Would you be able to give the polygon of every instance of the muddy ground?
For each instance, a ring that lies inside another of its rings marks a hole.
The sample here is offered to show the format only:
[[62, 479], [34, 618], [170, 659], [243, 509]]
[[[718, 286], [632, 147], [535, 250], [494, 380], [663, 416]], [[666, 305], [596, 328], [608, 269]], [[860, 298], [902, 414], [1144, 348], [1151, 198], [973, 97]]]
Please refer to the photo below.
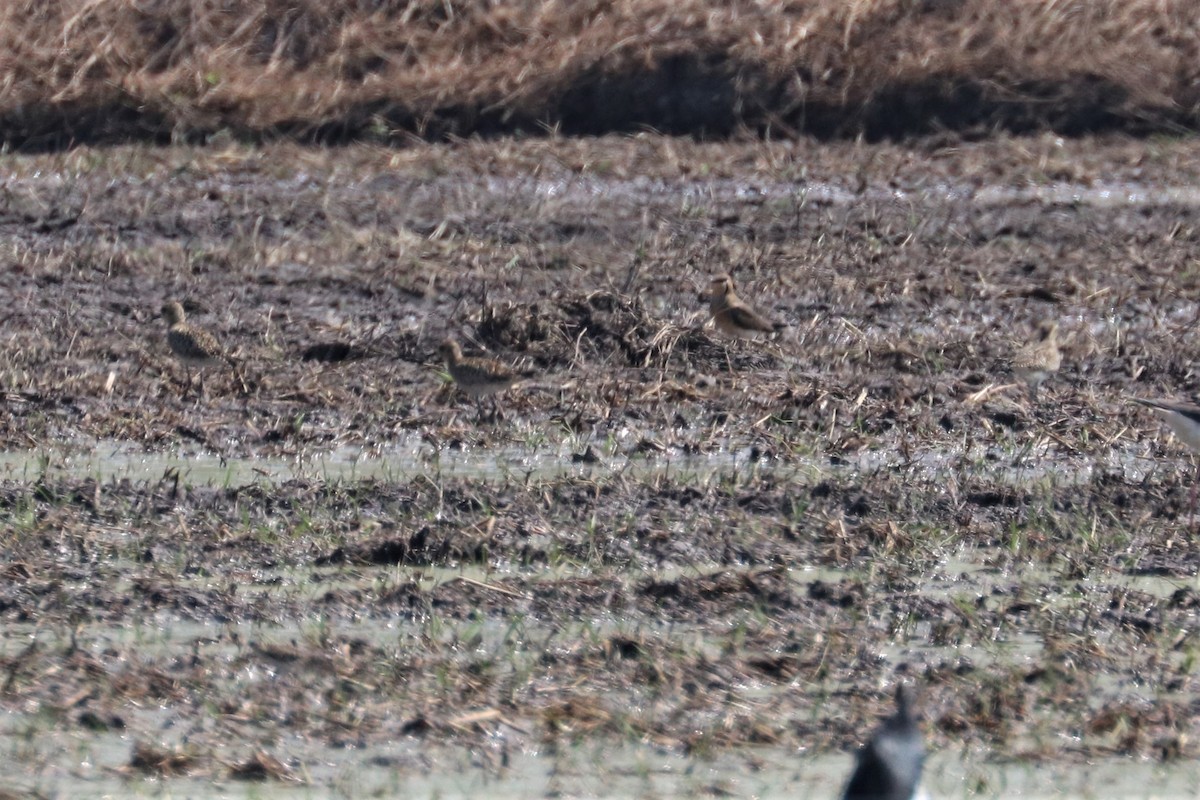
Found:
[[[1192, 392], [1200, 223], [1196, 144], [1168, 139], [929, 141], [917, 147], [755, 142], [700, 145], [650, 136], [588, 140], [465, 142], [398, 149], [115, 148], [7, 159], [0, 193], [2, 445], [14, 455], [1, 486], [0, 705], [50, 733], [125, 736], [120, 774], [315, 780], [285, 743], [290, 736], [334, 750], [402, 743], [425, 755], [392, 769], [432, 771], [454, 750], [477, 754], [476, 769], [503, 771], [509, 754], [587, 743], [650, 744], [693, 758], [772, 745], [810, 754], [851, 749], [884, 710], [895, 679], [917, 685], [930, 746], [984, 760], [1194, 759], [1197, 755], [1197, 538], [1187, 512], [1193, 469], [1186, 450], [1128, 396], [1185, 396]], [[314, 460], [334, 451], [372, 460], [415, 451], [394, 477], [266, 480], [230, 485], [172, 469], [153, 481], [74, 475], [65, 462], [114, 447], [233, 460]], [[446, 335], [541, 375], [501, 400], [502, 416], [486, 419], [447, 382], [433, 351]], [[729, 271], [763, 312], [789, 326], [775, 340], [729, 343], [708, 326], [698, 293], [713, 274]], [[167, 350], [159, 305], [174, 296], [238, 358], [243, 374], [211, 369], [192, 388]], [[1040, 319], [1058, 320], [1065, 335], [1063, 367], [1034, 398], [1013, 379], [1008, 358]], [[443, 453], [474, 454], [491, 467], [475, 478], [440, 468]], [[53, 795], [58, 766], [47, 757], [29, 782]]]

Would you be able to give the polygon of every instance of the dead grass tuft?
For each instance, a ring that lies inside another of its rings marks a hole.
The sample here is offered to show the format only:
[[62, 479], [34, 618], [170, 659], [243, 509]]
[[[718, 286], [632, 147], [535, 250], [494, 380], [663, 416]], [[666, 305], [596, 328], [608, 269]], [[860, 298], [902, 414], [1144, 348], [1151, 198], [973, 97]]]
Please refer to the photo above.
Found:
[[164, 777], [186, 775], [197, 769], [197, 756], [181, 749], [168, 750], [137, 740], [134, 744], [128, 768], [139, 773]]
[[257, 781], [273, 780], [282, 781], [296, 781], [297, 779], [287, 765], [269, 753], [259, 750], [243, 762], [229, 765], [228, 770], [230, 777], [238, 780]]

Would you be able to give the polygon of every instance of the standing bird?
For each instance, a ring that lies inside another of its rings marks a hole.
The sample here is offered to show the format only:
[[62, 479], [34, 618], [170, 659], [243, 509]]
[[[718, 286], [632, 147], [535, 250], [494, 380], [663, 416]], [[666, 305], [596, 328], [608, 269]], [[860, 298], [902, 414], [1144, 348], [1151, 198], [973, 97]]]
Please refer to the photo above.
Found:
[[709, 285], [708, 292], [701, 295], [700, 299], [708, 299], [714, 326], [723, 332], [738, 338], [755, 338], [761, 333], [770, 334], [785, 328], [783, 324], [769, 321], [754, 310], [737, 295], [732, 278], [726, 273], [714, 278]]
[[493, 359], [473, 357], [464, 357], [459, 343], [452, 337], [447, 339], [438, 347], [438, 354], [444, 360], [447, 371], [458, 387], [465, 393], [475, 399], [481, 420], [483, 418], [482, 397], [492, 396], [492, 418], [499, 412], [495, 395], [511, 387], [520, 381], [533, 377], [534, 373], [527, 371], [519, 372], [504, 364]]
[[[173, 354], [184, 364], [186, 375], [185, 398], [191, 387], [191, 367], [201, 369], [227, 363], [234, 371], [239, 380], [242, 381], [236, 361], [227, 354], [213, 335], [204, 329], [188, 324], [183, 307], [178, 301], [167, 301], [162, 307], [161, 314], [168, 325], [167, 342]], [[200, 391], [203, 395], [203, 378], [201, 374], [200, 383]], [[243, 390], [245, 385], [242, 380]]]
[[843, 795], [843, 800], [913, 800], [919, 796], [918, 791], [925, 754], [921, 734], [912, 710], [912, 693], [908, 684], [899, 684], [895, 692], [896, 712], [879, 725], [868, 742], [858, 752], [856, 766]]
[[1014, 375], [1025, 382], [1029, 387], [1032, 397], [1036, 400], [1040, 385], [1051, 375], [1059, 370], [1061, 363], [1061, 354], [1057, 338], [1058, 325], [1055, 321], [1046, 320], [1039, 323], [1035, 330], [1036, 339], [1017, 350], [1012, 357], [1012, 367]]
[[[1192, 403], [1131, 398], [1137, 403], [1153, 410], [1168, 426], [1176, 436], [1195, 452], [1200, 452], [1200, 406]], [[1189, 515], [1194, 517], [1197, 503], [1197, 493], [1200, 488], [1200, 471], [1194, 484], [1189, 503]]]

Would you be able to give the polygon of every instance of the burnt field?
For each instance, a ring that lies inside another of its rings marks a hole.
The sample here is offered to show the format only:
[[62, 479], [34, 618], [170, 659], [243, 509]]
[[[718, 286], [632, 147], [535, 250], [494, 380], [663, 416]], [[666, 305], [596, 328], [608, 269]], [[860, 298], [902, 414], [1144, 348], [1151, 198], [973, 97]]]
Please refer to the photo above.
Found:
[[[742, 796], [763, 752], [802, 776], [809, 761], [851, 749], [885, 708], [894, 679], [916, 685], [936, 772], [955, 797], [1003, 793], [993, 765], [1162, 764], [1183, 770], [1196, 759], [1196, 529], [1187, 512], [1194, 468], [1185, 449], [1129, 397], [1184, 397], [1193, 393], [1199, 206], [1195, 144], [1186, 140], [1014, 138], [896, 145], [684, 141], [643, 134], [632, 138], [505, 140], [316, 149], [287, 145], [85, 149], [9, 158], [0, 191], [0, 259], [4, 474], [0, 489], [2, 703], [28, 788], [65, 796], [116, 781], [148, 793], [146, 779], [228, 783], [243, 778], [362, 797], [417, 778], [464, 772], [503, 782], [535, 762], [596, 774], [576, 762], [581, 748], [646, 749], [688, 762], [724, 765], [689, 788]], [[448, 335], [539, 377], [504, 394], [498, 419], [483, 419], [446, 377], [434, 349]], [[212, 368], [186, 397], [184, 368], [171, 358], [158, 308], [174, 297], [240, 361], [242, 373]], [[788, 326], [771, 340], [733, 343], [711, 328], [699, 291], [725, 271], [762, 313]], [[1011, 373], [1010, 357], [1043, 319], [1060, 323], [1064, 363], [1034, 399]], [[66, 768], [70, 749], [88, 751], [91, 768]], [[527, 792], [572, 794], [549, 778]], [[365, 788], [344, 774], [389, 775]]]

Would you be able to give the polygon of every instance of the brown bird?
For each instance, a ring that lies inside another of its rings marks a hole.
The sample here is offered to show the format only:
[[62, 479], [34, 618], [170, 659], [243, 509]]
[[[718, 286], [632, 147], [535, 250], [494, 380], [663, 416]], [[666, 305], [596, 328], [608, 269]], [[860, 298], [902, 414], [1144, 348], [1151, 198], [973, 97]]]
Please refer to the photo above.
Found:
[[[186, 315], [180, 302], [171, 300], [162, 305], [161, 314], [168, 324], [167, 342], [172, 352], [184, 365], [187, 378], [184, 394], [185, 398], [191, 387], [191, 368], [195, 367], [201, 370], [208, 367], [226, 364], [232, 367], [240, 382], [241, 378], [236, 361], [227, 354], [213, 335], [202, 328], [189, 324], [186, 320]], [[201, 375], [200, 391], [203, 395], [203, 379]]]
[[1033, 398], [1037, 398], [1040, 385], [1061, 367], [1061, 353], [1057, 339], [1058, 325], [1055, 321], [1046, 320], [1039, 323], [1035, 330], [1035, 339], [1015, 352], [1012, 359], [1012, 368], [1014, 375], [1026, 383]]
[[464, 357], [459, 343], [452, 337], [447, 339], [438, 347], [438, 355], [444, 360], [447, 371], [458, 387], [469, 396], [475, 399], [481, 420], [483, 416], [482, 400], [486, 395], [492, 398], [492, 417], [499, 413], [496, 396], [522, 380], [534, 377], [534, 373], [530, 371], [518, 371], [494, 359], [475, 357]]
[[[1176, 436], [1195, 452], [1200, 452], [1200, 406], [1192, 403], [1163, 400], [1151, 400], [1139, 398], [1131, 398], [1135, 402], [1151, 409], [1164, 421]], [[1200, 470], [1198, 470], [1197, 480], [1193, 484], [1193, 489], [1189, 503], [1189, 516], [1195, 517], [1198, 492], [1200, 488]]]
[[716, 277], [710, 282], [708, 292], [700, 296], [709, 301], [710, 310], [715, 327], [725, 333], [740, 338], [755, 338], [760, 334], [770, 334], [785, 328], [783, 324], [769, 321], [753, 309], [737, 295], [732, 278], [727, 273]]

